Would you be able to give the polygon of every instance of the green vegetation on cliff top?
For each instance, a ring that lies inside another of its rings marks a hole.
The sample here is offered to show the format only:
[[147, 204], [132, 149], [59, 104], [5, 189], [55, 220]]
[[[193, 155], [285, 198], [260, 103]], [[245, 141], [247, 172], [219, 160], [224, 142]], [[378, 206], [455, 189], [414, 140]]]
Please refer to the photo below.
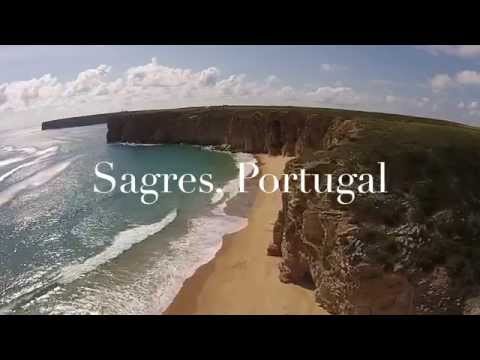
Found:
[[[385, 198], [361, 196], [352, 209], [360, 223], [369, 221], [392, 228], [408, 223], [421, 225], [419, 237], [425, 242], [412, 255], [411, 263], [424, 271], [429, 271], [439, 265], [445, 266], [457, 283], [457, 287], [468, 291], [468, 287], [480, 283], [480, 166], [480, 128], [444, 121], [395, 115], [364, 113], [357, 113], [347, 118], [358, 121], [363, 130], [362, 135], [345, 145], [332, 150], [330, 156], [335, 159], [346, 161], [348, 168], [359, 172], [359, 168], [374, 169], [379, 161], [385, 161], [387, 169], [387, 185], [390, 196]], [[389, 234], [382, 226], [362, 232], [363, 240], [370, 243], [368, 249], [378, 262], [393, 266], [402, 255]]]

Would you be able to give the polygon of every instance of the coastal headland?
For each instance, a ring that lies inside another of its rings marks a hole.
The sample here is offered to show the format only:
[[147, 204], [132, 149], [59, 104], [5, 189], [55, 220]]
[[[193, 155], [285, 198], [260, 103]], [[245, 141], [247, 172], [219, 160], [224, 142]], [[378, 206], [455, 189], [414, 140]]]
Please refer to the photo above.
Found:
[[[311, 174], [367, 173], [375, 171], [379, 162], [385, 162], [388, 193], [360, 195], [352, 205], [340, 205], [331, 194], [306, 193], [294, 186], [288, 193], [274, 194], [257, 193], [249, 214], [250, 226], [226, 238], [224, 246], [212, 263], [202, 267], [186, 285], [167, 313], [322, 313], [323, 309], [332, 314], [398, 314], [477, 313], [480, 306], [480, 189], [477, 185], [480, 173], [472, 166], [480, 161], [480, 129], [447, 121], [388, 114], [315, 108], [244, 106], [216, 106], [167, 110], [108, 114], [101, 117], [107, 125], [107, 142], [160, 143], [183, 143], [197, 145], [212, 145], [221, 150], [249, 152], [258, 155], [266, 170], [289, 173], [304, 169]], [[43, 129], [83, 125], [98, 122], [99, 118], [84, 117], [42, 124]], [[278, 277], [278, 285], [271, 279]]]

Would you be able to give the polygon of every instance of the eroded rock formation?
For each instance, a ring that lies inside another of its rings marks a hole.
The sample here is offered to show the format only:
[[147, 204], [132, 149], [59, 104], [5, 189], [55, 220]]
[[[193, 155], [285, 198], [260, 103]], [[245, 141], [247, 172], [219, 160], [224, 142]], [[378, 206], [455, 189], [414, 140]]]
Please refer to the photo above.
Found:
[[273, 230], [273, 240], [267, 251], [269, 255], [281, 256], [280, 281], [302, 284], [311, 283], [317, 301], [331, 313], [352, 314], [472, 313], [478, 310], [480, 270], [480, 172], [474, 166], [480, 162], [480, 133], [478, 129], [443, 121], [382, 114], [310, 108], [270, 107], [209, 107], [119, 114], [108, 118], [108, 142], [181, 143], [224, 146], [232, 151], [292, 155], [296, 158], [288, 162], [284, 173], [293, 173], [302, 168], [313, 174], [374, 172], [378, 161], [386, 161], [388, 194], [360, 195], [353, 205], [342, 206], [330, 195], [312, 192], [305, 195], [297, 186], [283, 196], [283, 205]]
[[[188, 109], [183, 111], [173, 110], [154, 112], [140, 116], [134, 115], [115, 118], [108, 122], [108, 128], [107, 141], [112, 142], [171, 143], [184, 143], [202, 145], [229, 145], [233, 151], [241, 151], [255, 153], [263, 153], [293, 155], [302, 149], [302, 141], [308, 141], [308, 137], [301, 131], [309, 115], [298, 111], [282, 110], [269, 110], [250, 108], [235, 111], [225, 107], [215, 107], [213, 108]], [[301, 136], [304, 140], [298, 141]]]

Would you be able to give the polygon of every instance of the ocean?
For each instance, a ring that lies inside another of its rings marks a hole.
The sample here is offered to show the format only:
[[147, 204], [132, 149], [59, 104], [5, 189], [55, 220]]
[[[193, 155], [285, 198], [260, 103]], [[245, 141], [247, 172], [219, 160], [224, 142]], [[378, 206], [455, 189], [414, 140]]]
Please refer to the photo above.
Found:
[[[223, 235], [237, 231], [246, 226], [247, 218], [225, 214], [226, 202], [237, 195], [238, 161], [255, 161], [249, 154], [231, 154], [185, 145], [164, 145], [138, 146], [126, 144], [106, 144], [106, 125], [45, 131], [41, 131], [39, 123], [31, 126], [11, 126], [0, 129], [0, 313], [9, 314], [155, 314], [163, 312], [171, 302], [186, 279], [192, 275], [198, 267], [212, 259], [221, 246]], [[172, 193], [161, 193], [158, 201], [152, 205], [141, 204], [139, 194], [124, 194], [117, 190], [106, 195], [93, 192], [94, 184], [99, 182], [93, 171], [99, 161], [112, 161], [115, 165], [113, 173], [118, 180], [124, 172], [132, 173], [139, 178], [146, 173], [213, 174], [213, 185], [224, 189], [223, 197], [215, 192], [208, 194], [197, 192], [186, 194], [174, 187]]]

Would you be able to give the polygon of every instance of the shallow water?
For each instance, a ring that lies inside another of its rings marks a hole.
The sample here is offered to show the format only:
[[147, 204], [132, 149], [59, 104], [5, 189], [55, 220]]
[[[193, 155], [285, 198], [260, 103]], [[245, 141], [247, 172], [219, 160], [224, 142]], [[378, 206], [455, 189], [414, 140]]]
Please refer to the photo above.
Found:
[[[80, 314], [157, 313], [165, 309], [188, 277], [201, 265], [211, 259], [220, 247], [223, 235], [240, 229], [246, 225], [246, 219], [224, 214], [225, 201], [237, 194], [235, 179], [238, 171], [234, 157], [226, 153], [207, 151], [201, 148], [181, 145], [129, 146], [118, 144], [105, 144], [106, 129], [104, 125], [59, 130], [43, 131], [36, 125], [31, 127], [2, 129], [0, 133], [0, 310], [5, 313]], [[94, 176], [94, 166], [100, 161], [112, 161], [117, 180], [125, 172], [133, 173], [139, 178], [145, 173], [190, 173], [198, 176], [203, 173], [212, 173], [214, 186], [224, 188], [226, 195], [194, 193], [186, 195], [174, 187], [171, 194], [162, 194], [154, 205], [143, 205], [138, 194], [124, 194], [117, 191], [107, 194], [94, 193], [93, 185], [100, 180]], [[237, 156], [237, 160], [245, 161], [252, 158]]]

